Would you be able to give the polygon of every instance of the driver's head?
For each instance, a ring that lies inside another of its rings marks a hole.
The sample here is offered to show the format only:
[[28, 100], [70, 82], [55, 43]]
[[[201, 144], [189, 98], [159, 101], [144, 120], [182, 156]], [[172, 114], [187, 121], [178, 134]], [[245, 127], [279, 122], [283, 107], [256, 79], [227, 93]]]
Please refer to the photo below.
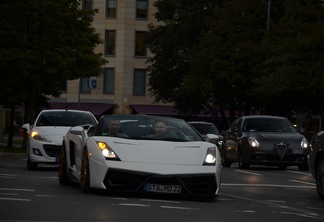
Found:
[[109, 134], [113, 135], [117, 134], [118, 130], [119, 132], [120, 126], [120, 121], [118, 120], [110, 120], [108, 123], [108, 128]]
[[163, 133], [167, 131], [166, 124], [163, 122], [156, 122], [154, 128], [156, 134], [161, 133]]

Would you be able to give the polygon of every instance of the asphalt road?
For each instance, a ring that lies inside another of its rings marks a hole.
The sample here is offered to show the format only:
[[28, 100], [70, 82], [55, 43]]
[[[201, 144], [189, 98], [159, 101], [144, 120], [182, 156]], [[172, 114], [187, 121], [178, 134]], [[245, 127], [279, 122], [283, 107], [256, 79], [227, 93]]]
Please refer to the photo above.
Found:
[[57, 168], [52, 166], [45, 166], [37, 171], [27, 171], [26, 166], [26, 160], [24, 155], [11, 155], [0, 159], [0, 221], [18, 222], [27, 221], [162, 221], [257, 221], [274, 221], [278, 222], [295, 221], [324, 221], [324, 202], [317, 195], [314, 181], [309, 172], [298, 171], [297, 167], [290, 167], [286, 170], [279, 170], [275, 168], [256, 167], [246, 170], [240, 170], [235, 164], [230, 168], [223, 168], [222, 176], [221, 195], [214, 201], [207, 201], [178, 198], [151, 197], [128, 194], [127, 193], [111, 195], [101, 192], [95, 192], [86, 194], [82, 193], [78, 186], [62, 186], [58, 183], [57, 174]]

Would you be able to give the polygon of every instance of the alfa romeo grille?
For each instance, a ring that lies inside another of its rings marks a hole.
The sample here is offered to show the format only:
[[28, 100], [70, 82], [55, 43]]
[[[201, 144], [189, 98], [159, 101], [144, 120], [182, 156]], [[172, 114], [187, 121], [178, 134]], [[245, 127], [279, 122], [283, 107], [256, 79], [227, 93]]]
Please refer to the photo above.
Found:
[[283, 158], [288, 148], [288, 145], [283, 143], [279, 143], [281, 144], [277, 144], [275, 145], [280, 157]]

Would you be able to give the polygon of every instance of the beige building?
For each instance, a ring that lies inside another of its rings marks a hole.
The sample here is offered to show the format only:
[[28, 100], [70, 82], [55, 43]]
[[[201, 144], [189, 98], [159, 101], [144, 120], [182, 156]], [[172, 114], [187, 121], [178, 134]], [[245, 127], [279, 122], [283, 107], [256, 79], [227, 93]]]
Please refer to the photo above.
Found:
[[89, 8], [99, 9], [99, 13], [95, 15], [93, 25], [104, 41], [105, 42], [94, 50], [98, 53], [102, 53], [109, 63], [105, 65], [102, 75], [95, 78], [85, 79], [80, 79], [67, 82], [66, 89], [59, 98], [52, 98], [51, 108], [70, 108], [83, 109], [91, 111], [98, 116], [103, 114], [122, 113], [131, 113], [171, 115], [173, 113], [172, 106], [163, 104], [153, 104], [154, 98], [149, 96], [148, 87], [148, 81], [145, 69], [147, 68], [146, 62], [147, 58], [151, 56], [145, 45], [145, 35], [147, 31], [147, 24], [156, 22], [154, 15], [156, 9], [153, 5], [153, 0], [82, 0], [82, 6], [84, 9]]

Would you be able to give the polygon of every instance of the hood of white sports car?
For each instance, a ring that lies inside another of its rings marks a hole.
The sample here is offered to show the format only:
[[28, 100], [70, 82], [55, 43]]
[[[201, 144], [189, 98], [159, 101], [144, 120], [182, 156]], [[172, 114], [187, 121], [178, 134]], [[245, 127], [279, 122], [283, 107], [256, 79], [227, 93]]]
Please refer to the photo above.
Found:
[[158, 141], [134, 140], [116, 140], [112, 143], [108, 143], [111, 147], [116, 153], [122, 161], [133, 162], [151, 163], [164, 164], [175, 164], [198, 165], [202, 165], [205, 156], [208, 148], [214, 145], [204, 142], [173, 142], [157, 140]]
[[63, 136], [66, 135], [66, 134], [71, 127], [63, 127], [59, 126], [55, 127], [56, 126], [53, 126], [49, 127], [38, 127], [33, 130], [37, 130], [37, 131], [48, 139], [52, 142], [56, 144], [62, 144]]

